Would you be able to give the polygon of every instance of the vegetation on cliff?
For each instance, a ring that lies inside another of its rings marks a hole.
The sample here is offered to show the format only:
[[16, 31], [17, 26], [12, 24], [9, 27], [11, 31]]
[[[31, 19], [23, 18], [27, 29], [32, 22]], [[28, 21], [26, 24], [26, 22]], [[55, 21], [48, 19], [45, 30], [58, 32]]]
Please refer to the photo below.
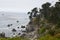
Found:
[[[45, 4], [43, 4], [41, 9], [36, 7], [32, 9], [30, 12], [27, 13], [30, 14], [29, 19], [30, 19], [29, 25], [33, 25], [35, 27], [35, 29], [37, 29], [37, 31], [36, 31], [38, 35], [37, 36], [39, 38], [39, 40], [45, 40], [45, 39], [47, 40], [51, 40], [51, 39], [48, 38], [49, 37], [52, 38], [52, 40], [54, 40], [55, 39], [55, 40], [60, 40], [59, 38], [60, 38], [60, 2], [59, 1], [55, 3], [55, 5], [54, 6], [51, 6], [51, 3], [47, 2]], [[48, 36], [47, 34], [49, 34]], [[46, 34], [47, 36], [45, 36]], [[41, 37], [42, 39], [40, 39]], [[53, 36], [54, 36], [54, 37]], [[59, 38], [58, 37], [59, 37]], [[46, 38], [47, 38], [47, 39]], [[56, 38], [56, 39], [55, 39]]]

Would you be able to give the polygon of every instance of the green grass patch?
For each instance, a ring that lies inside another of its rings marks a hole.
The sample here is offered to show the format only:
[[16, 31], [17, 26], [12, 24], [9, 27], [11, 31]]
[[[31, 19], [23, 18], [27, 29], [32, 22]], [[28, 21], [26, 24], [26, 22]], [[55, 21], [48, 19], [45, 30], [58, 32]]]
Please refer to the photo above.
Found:
[[0, 38], [0, 40], [30, 40], [28, 38], [20, 37], [16, 37], [12, 38]]
[[46, 35], [41, 37], [37, 40], [60, 40], [60, 38], [55, 37], [50, 35]]

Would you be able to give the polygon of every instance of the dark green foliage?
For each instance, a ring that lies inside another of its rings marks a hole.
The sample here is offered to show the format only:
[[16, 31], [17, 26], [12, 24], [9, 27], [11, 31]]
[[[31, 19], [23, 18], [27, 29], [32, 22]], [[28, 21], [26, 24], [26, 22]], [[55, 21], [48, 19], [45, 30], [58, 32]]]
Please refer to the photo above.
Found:
[[[50, 3], [46, 3], [42, 5], [42, 9], [40, 10], [41, 12], [41, 14], [43, 14], [45, 19], [49, 21], [48, 22], [55, 24], [58, 24], [60, 21], [60, 2], [56, 2], [55, 7], [50, 7], [51, 4]], [[57, 7], [57, 5], [58, 5], [58, 6]]]
[[54, 36], [55, 32], [55, 30], [49, 30], [49, 34], [53, 36]]
[[37, 16], [38, 11], [37, 7], [36, 7], [31, 10], [32, 11], [27, 13], [31, 15], [29, 17], [30, 21], [32, 18]]
[[46, 30], [45, 28], [41, 28], [39, 31], [40, 34], [44, 33]]
[[49, 7], [51, 4], [47, 2], [48, 3], [43, 4], [42, 7], [44, 9], [50, 8]]
[[[39, 9], [39, 12], [37, 8], [35, 8], [32, 10], [30, 10], [32, 11], [27, 13], [31, 15], [29, 16], [30, 20], [30, 24], [34, 25], [33, 24], [38, 26], [36, 26], [38, 29], [39, 34], [42, 34], [40, 33], [45, 34], [43, 33], [47, 34], [47, 33], [53, 36], [54, 35], [57, 33], [60, 33], [60, 30], [57, 29], [60, 29], [60, 2], [56, 2], [55, 5], [56, 6], [51, 6], [51, 3], [48, 2], [42, 5], [42, 9]], [[39, 14], [38, 15], [38, 13], [39, 13]], [[33, 20], [34, 20], [34, 21], [33, 22]], [[40, 28], [40, 29], [39, 30], [39, 28]]]

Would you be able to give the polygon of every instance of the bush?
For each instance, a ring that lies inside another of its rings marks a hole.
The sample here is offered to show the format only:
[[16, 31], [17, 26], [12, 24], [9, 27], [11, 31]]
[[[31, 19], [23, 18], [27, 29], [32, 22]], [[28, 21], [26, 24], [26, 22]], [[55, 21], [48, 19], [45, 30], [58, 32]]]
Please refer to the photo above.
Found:
[[48, 33], [53, 36], [54, 36], [55, 32], [55, 30], [49, 30], [49, 32]]
[[39, 33], [44, 33], [45, 32], [45, 28], [44, 27], [40, 29], [39, 28]]

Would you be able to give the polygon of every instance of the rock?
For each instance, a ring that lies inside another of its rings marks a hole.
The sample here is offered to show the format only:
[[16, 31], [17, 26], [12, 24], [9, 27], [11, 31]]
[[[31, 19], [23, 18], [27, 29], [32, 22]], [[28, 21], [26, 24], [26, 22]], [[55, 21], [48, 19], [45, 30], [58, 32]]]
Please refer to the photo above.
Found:
[[26, 29], [28, 31], [26, 32], [30, 32], [34, 31], [34, 27], [32, 25], [28, 25]]

